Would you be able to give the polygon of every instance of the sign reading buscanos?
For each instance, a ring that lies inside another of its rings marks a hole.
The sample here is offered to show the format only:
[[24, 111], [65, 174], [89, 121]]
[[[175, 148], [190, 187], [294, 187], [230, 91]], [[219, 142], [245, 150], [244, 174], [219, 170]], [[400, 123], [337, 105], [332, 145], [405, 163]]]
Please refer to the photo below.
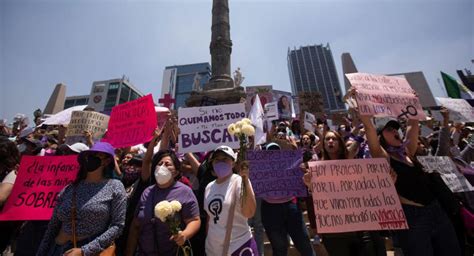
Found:
[[390, 174], [390, 167], [386, 159], [380, 158], [368, 159], [340, 160], [309, 162], [309, 167], [312, 174], [311, 186], [318, 233], [333, 233], [359, 231], [408, 229], [408, 225]]
[[346, 75], [352, 86], [357, 90], [356, 102], [357, 101], [359, 112], [362, 115], [369, 115], [377, 117], [389, 116], [398, 117], [398, 118], [403, 117], [410, 119], [425, 120], [426, 117], [419, 100], [405, 78], [392, 76], [377, 75], [362, 73], [355, 73]]
[[92, 140], [99, 140], [105, 133], [107, 129], [109, 118], [109, 116], [97, 112], [89, 111], [73, 111], [71, 115], [71, 119], [67, 130], [66, 137], [66, 143], [70, 145], [81, 140], [81, 138], [84, 138], [84, 131], [89, 131], [92, 135]]
[[278, 198], [295, 196], [298, 197], [307, 197], [307, 189], [303, 182], [303, 174], [304, 174], [299, 165], [302, 161], [302, 152], [295, 150], [272, 150], [266, 151], [260, 150], [258, 151], [251, 151], [247, 152], [247, 160], [249, 161], [250, 179], [256, 197], [280, 197]]
[[472, 122], [474, 119], [474, 109], [467, 101], [463, 99], [459, 99], [445, 98], [436, 97], [436, 100], [443, 106], [447, 108], [450, 112], [450, 120], [454, 121], [455, 122]]
[[239, 142], [237, 137], [230, 135], [227, 128], [231, 123], [234, 123], [246, 117], [245, 110], [245, 106], [244, 103], [234, 104], [200, 107], [186, 108], [180, 108], [178, 111], [178, 125], [180, 130], [179, 141], [179, 153], [196, 152], [203, 152], [213, 150], [218, 146], [224, 144], [232, 148], [239, 148]]
[[79, 165], [77, 161], [77, 156], [23, 156], [19, 167], [18, 174], [12, 191], [5, 205], [0, 213], [0, 221], [9, 220], [50, 220], [59, 192], [67, 185], [74, 181], [79, 170]]
[[152, 95], [148, 95], [113, 107], [112, 110], [109, 122], [108, 129], [106, 136], [102, 141], [108, 142], [116, 148], [132, 146], [150, 141], [153, 137], [154, 131], [157, 127], [157, 116], [154, 105]]
[[458, 169], [455, 164], [450, 157], [446, 156], [418, 156], [417, 158], [424, 168], [426, 172], [430, 173], [434, 172], [439, 173], [444, 182], [453, 193], [474, 191], [473, 187], [465, 177]]

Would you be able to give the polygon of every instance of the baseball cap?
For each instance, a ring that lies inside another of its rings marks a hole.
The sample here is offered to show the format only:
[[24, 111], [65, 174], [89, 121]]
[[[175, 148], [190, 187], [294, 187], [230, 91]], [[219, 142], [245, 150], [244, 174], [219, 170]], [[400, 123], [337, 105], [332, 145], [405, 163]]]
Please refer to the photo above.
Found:
[[228, 147], [230, 146], [220, 145], [222, 146], [218, 146], [214, 151], [210, 159], [210, 161], [212, 161], [217, 152], [221, 152], [225, 153], [225, 154], [233, 159], [233, 161], [236, 161], [237, 159], [237, 155], [232, 148]]
[[279, 150], [282, 148], [276, 143], [272, 142], [272, 143], [267, 144], [265, 147], [266, 150]]
[[393, 128], [397, 130], [400, 129], [401, 126], [398, 120], [395, 118], [389, 117], [391, 118], [386, 118], [377, 121], [377, 134], [380, 135], [385, 128], [389, 127]]

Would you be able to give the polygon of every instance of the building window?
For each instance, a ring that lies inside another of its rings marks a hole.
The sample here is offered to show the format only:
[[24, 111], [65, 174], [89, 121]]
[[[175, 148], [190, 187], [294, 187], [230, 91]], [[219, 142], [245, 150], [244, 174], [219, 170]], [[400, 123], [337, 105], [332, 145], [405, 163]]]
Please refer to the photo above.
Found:
[[137, 99], [140, 97], [136, 92], [132, 90], [131, 92], [130, 101]]
[[109, 89], [107, 93], [107, 96], [105, 104], [104, 111], [109, 111], [116, 105], [117, 97], [118, 93], [119, 83], [112, 83], [109, 85]]
[[129, 86], [122, 84], [122, 88], [120, 94], [119, 100], [119, 104], [121, 104], [129, 101], [130, 91], [131, 91]]

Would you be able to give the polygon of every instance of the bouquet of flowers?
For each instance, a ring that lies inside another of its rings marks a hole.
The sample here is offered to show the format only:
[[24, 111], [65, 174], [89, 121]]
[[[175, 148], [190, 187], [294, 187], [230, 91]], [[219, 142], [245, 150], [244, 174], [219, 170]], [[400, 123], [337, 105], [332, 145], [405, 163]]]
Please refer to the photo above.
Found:
[[[168, 226], [172, 235], [177, 235], [181, 230], [180, 226], [181, 222], [179, 214], [178, 214], [182, 207], [181, 202], [174, 200], [170, 202], [165, 200], [160, 202], [155, 206], [154, 211], [155, 216]], [[192, 251], [191, 247], [186, 245], [187, 246], [178, 246], [180, 247], [177, 252], [177, 255], [179, 255], [180, 249], [184, 256], [192, 256]]]
[[[246, 158], [246, 154], [248, 142], [248, 136], [253, 136], [255, 133], [255, 129], [252, 124], [250, 119], [245, 118], [235, 123], [233, 123], [228, 126], [228, 131], [231, 135], [235, 136], [239, 139], [239, 143], [238, 164], [243, 164]], [[246, 187], [244, 182], [242, 182], [241, 198], [243, 203], [246, 194]], [[248, 168], [248, 166], [242, 166], [242, 168]]]

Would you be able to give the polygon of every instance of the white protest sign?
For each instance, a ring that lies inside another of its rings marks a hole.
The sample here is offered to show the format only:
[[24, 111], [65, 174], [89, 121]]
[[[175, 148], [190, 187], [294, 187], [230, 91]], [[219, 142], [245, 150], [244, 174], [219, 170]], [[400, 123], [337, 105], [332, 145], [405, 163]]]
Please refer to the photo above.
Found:
[[418, 156], [417, 158], [419, 162], [423, 165], [425, 171], [429, 173], [435, 172], [439, 173], [441, 177], [445, 183], [450, 189], [454, 193], [472, 191], [474, 190], [472, 186], [462, 174], [458, 170], [456, 166], [452, 160], [447, 156]]
[[66, 135], [66, 144], [72, 144], [77, 142], [81, 142], [85, 141], [84, 135], [84, 131], [88, 131], [91, 133], [93, 140], [99, 140], [104, 134], [106, 132], [110, 116], [97, 112], [91, 111], [73, 111], [71, 115], [71, 119], [69, 123]]
[[419, 100], [415, 95], [413, 90], [405, 78], [400, 77], [377, 75], [362, 73], [345, 74], [352, 86], [356, 88], [357, 92], [356, 98], [360, 115], [369, 115], [377, 117], [389, 116], [398, 117], [396, 118], [404, 117], [410, 119], [425, 120], [426, 116], [423, 110]]
[[178, 123], [180, 131], [179, 140], [179, 153], [198, 152], [202, 152], [214, 150], [218, 146], [223, 144], [233, 148], [239, 148], [239, 141], [235, 136], [231, 136], [227, 129], [230, 124], [238, 121], [246, 117], [245, 112], [245, 106], [242, 102], [238, 104], [234, 104], [199, 107], [187, 108], [180, 108], [178, 111]]
[[446, 98], [436, 97], [436, 100], [443, 106], [449, 110], [450, 114], [450, 120], [454, 121], [455, 122], [470, 122], [474, 121], [474, 109], [466, 100], [462, 99], [458, 99]]
[[265, 115], [265, 119], [268, 121], [278, 120], [279, 119], [279, 115], [278, 111], [277, 102], [269, 102], [271, 103], [266, 103], [264, 107]]
[[308, 130], [309, 131], [314, 132], [315, 130], [314, 126], [312, 125], [316, 123], [316, 117], [312, 114], [308, 112], [305, 112], [304, 119], [304, 129]]

